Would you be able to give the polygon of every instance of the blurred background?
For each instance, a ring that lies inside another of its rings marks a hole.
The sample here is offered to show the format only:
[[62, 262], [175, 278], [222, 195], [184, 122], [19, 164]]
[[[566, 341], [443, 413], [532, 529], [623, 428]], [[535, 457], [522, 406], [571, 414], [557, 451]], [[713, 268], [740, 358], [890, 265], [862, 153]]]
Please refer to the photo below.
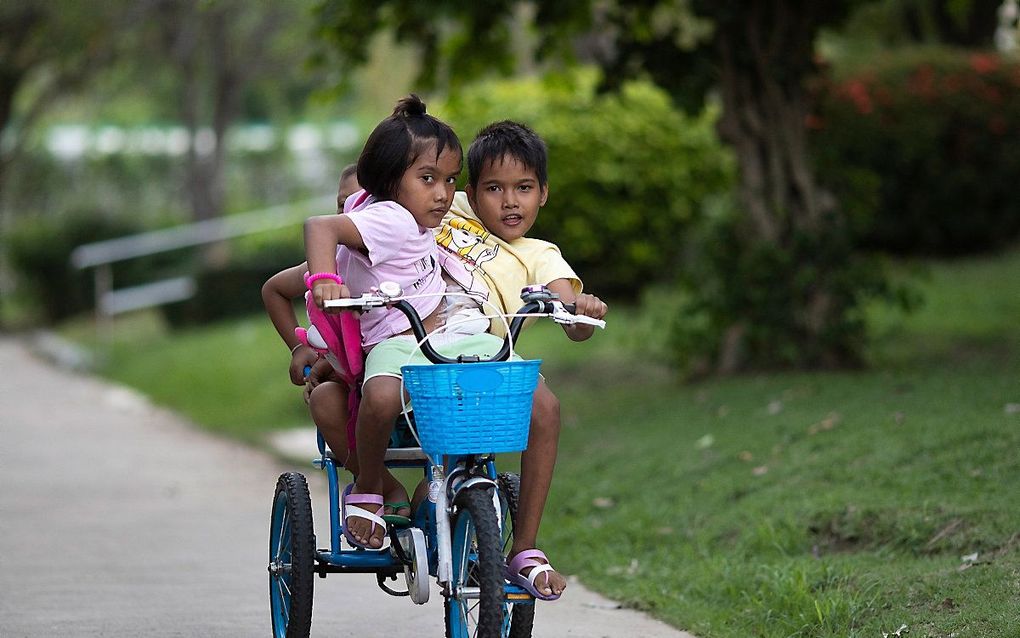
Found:
[[1017, 0], [430, 0], [3, 0], [0, 4], [0, 329], [4, 334], [59, 334], [63, 360], [137, 389], [208, 430], [279, 452], [280, 429], [303, 432], [302, 465], [314, 449], [307, 409], [286, 373], [290, 357], [262, 310], [260, 288], [269, 275], [303, 261], [302, 220], [334, 211], [338, 175], [398, 98], [413, 90], [469, 144], [482, 124], [511, 117], [533, 126], [548, 142], [550, 198], [531, 234], [557, 243], [591, 291], [610, 301], [609, 328], [583, 344], [568, 343], [556, 326], [537, 325], [524, 335], [521, 352], [544, 360], [543, 373], [561, 400], [563, 420], [556, 480], [539, 539], [559, 568], [624, 604], [708, 637], [902, 635], [1019, 635], [1020, 511], [1020, 469], [1020, 418], [1020, 59]]
[[[549, 141], [552, 195], [534, 233], [559, 244], [592, 290], [614, 300], [636, 302], [649, 293], [671, 300], [666, 326], [672, 363], [692, 374], [762, 367], [837, 367], [860, 364], [868, 330], [861, 304], [878, 297], [907, 308], [921, 300], [888, 274], [888, 257], [954, 256], [1002, 250], [1020, 234], [1020, 199], [1013, 197], [1020, 152], [1012, 140], [1020, 123], [1015, 1], [883, 0], [811, 4], [792, 0], [733, 2], [593, 0], [589, 2], [442, 2], [105, 0], [98, 2], [10, 0], [0, 7], [0, 175], [2, 326], [8, 330], [65, 320], [101, 306], [110, 313], [137, 307], [144, 299], [108, 296], [114, 290], [187, 277], [185, 284], [162, 292], [184, 298], [161, 311], [173, 326], [259, 310], [258, 288], [268, 275], [301, 260], [300, 218], [329, 211], [339, 170], [355, 158], [368, 131], [407, 91], [418, 91], [469, 143], [478, 127], [493, 119], [516, 118], [531, 124]], [[97, 241], [272, 208], [264, 215], [237, 218], [234, 226], [198, 226], [190, 242], [172, 234], [135, 251], [97, 253], [71, 264], [72, 249]]]

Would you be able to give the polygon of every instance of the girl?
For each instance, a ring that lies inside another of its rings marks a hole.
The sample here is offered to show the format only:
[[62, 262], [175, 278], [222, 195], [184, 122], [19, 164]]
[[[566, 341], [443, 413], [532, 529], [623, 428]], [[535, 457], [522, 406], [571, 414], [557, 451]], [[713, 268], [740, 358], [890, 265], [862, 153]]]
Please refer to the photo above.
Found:
[[[392, 114], [372, 131], [358, 160], [357, 178], [364, 190], [346, 200], [344, 214], [313, 217], [306, 221], [304, 232], [310, 286], [316, 303], [322, 308], [327, 300], [360, 295], [385, 281], [396, 281], [404, 291], [435, 295], [411, 300], [428, 330], [436, 328], [440, 295], [445, 290], [432, 229], [438, 226], [450, 208], [462, 162], [462, 148], [451, 127], [426, 113], [425, 104], [414, 94], [399, 101]], [[355, 484], [343, 491], [344, 536], [354, 545], [375, 549], [382, 546], [385, 532], [382, 495], [390, 482], [383, 461], [392, 426], [400, 410], [400, 379], [385, 372], [393, 367], [396, 351], [389, 347], [410, 331], [407, 319], [396, 309], [380, 308], [361, 314], [362, 345], [368, 353], [365, 365], [365, 379], [356, 430], [358, 476]]]
[[[325, 358], [319, 358], [315, 351], [299, 342], [294, 329], [299, 326], [294, 309], [294, 300], [303, 300], [307, 288], [303, 277], [308, 271], [308, 264], [304, 262], [279, 272], [266, 281], [262, 289], [263, 303], [272, 323], [291, 352], [289, 372], [292, 383], [304, 386], [304, 398], [314, 422], [332, 452], [352, 474], [358, 475], [357, 458], [348, 442], [353, 436], [353, 424], [348, 434], [348, 404], [347, 387], [335, 374], [332, 367]], [[410, 505], [406, 491], [397, 479], [387, 472], [384, 477], [387, 514], [397, 516], [396, 520], [405, 520], [410, 513]], [[339, 178], [337, 198], [337, 214], [342, 213], [345, 199], [362, 189], [356, 177], [357, 166], [353, 163], [343, 168]], [[310, 369], [306, 376], [305, 369]]]

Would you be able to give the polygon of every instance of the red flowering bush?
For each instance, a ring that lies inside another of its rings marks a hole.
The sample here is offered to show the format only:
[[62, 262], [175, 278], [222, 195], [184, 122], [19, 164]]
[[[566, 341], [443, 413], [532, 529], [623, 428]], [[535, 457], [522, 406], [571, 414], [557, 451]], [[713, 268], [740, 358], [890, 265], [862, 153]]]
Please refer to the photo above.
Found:
[[807, 123], [820, 181], [833, 191], [848, 213], [859, 238], [868, 246], [903, 254], [962, 254], [990, 249], [1008, 243], [1020, 234], [1020, 65], [994, 54], [930, 49], [887, 55], [842, 77], [820, 81], [812, 88], [816, 106]]

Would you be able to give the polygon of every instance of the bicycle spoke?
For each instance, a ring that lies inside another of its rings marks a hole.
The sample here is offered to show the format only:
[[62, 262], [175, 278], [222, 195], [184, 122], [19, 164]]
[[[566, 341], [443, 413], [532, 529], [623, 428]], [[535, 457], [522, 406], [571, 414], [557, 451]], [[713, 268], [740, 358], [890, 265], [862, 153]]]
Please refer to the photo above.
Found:
[[[289, 535], [287, 534], [289, 526], [289, 511], [284, 507], [284, 513], [282, 522], [281, 522], [279, 535], [276, 546], [277, 550], [276, 558], [279, 559], [281, 557], [281, 553], [285, 551], [289, 551]], [[286, 545], [284, 543], [284, 538], [288, 541]]]

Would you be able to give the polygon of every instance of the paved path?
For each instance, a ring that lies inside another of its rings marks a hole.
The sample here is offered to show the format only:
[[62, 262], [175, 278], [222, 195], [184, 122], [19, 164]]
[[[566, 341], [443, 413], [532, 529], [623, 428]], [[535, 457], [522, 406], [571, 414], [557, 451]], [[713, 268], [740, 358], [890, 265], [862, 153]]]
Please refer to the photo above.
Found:
[[[0, 635], [5, 638], [65, 636], [84, 637], [254, 637], [270, 635], [267, 590], [268, 517], [276, 477], [288, 467], [246, 447], [201, 433], [172, 413], [154, 407], [129, 390], [44, 364], [11, 338], [0, 338], [0, 541]], [[442, 605], [437, 599], [421, 607], [379, 592], [372, 576], [334, 576], [316, 582], [312, 636], [442, 636]], [[537, 638], [642, 636], [652, 638], [694, 638], [637, 613], [622, 609], [574, 584], [563, 601], [539, 607], [535, 634]], [[308, 469], [314, 506], [326, 501], [320, 473]], [[317, 510], [317, 536], [326, 539], [325, 516]]]

